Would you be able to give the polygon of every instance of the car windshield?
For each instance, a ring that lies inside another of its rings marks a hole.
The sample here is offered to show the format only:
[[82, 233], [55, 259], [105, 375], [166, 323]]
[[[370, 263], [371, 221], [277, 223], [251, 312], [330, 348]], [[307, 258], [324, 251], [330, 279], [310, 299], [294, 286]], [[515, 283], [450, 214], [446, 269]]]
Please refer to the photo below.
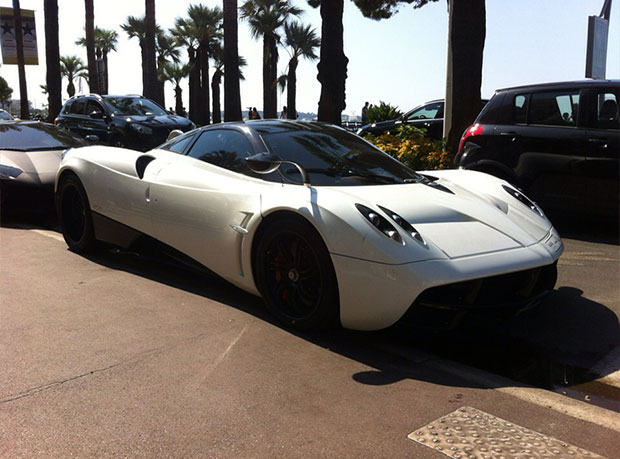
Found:
[[23, 151], [64, 149], [70, 147], [77, 147], [86, 145], [86, 142], [81, 138], [52, 124], [33, 122], [28, 123], [4, 123], [0, 124], [0, 149]]
[[[295, 162], [304, 167], [309, 174], [312, 184], [330, 186], [382, 184], [416, 182], [423, 179], [420, 175], [359, 137], [342, 129], [331, 126], [314, 125], [311, 129], [301, 129], [294, 127], [281, 131], [262, 134], [264, 141], [271, 152], [283, 160]], [[299, 183], [302, 177], [295, 166], [283, 164], [280, 169], [280, 175], [293, 182]], [[266, 180], [278, 180], [277, 176], [271, 175], [266, 176]]]
[[162, 108], [149, 99], [136, 97], [108, 97], [104, 99], [109, 105], [113, 114], [118, 115], [132, 116], [132, 115], [155, 116], [164, 115], [168, 114]]

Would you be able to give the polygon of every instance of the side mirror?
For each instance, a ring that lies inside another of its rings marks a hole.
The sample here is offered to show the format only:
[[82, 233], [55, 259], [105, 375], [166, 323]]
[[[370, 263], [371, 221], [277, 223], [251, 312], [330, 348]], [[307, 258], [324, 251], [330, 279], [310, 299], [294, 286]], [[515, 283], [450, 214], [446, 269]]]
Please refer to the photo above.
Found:
[[94, 135], [87, 135], [85, 138], [86, 141], [91, 145], [99, 143], [100, 140], [98, 136]]
[[184, 132], [178, 129], [173, 129], [169, 134], [166, 140], [167, 141], [169, 141], [182, 134]]
[[259, 154], [245, 158], [245, 162], [249, 169], [258, 174], [268, 174], [277, 170], [281, 164], [290, 164], [295, 166], [299, 171], [302, 177], [303, 184], [307, 186], [311, 185], [309, 176], [306, 170], [302, 166], [295, 162], [291, 161], [281, 160], [277, 155], [270, 153], [261, 153]]

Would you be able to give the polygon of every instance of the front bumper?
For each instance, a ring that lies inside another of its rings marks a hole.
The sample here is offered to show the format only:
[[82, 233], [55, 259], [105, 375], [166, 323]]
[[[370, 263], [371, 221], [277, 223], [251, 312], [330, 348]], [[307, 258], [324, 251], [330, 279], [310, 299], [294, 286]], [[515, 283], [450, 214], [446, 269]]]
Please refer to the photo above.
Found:
[[[543, 297], [544, 289], [555, 283], [555, 278], [537, 281], [543, 271], [547, 277], [550, 269], [536, 270], [541, 267], [554, 266], [562, 251], [561, 242], [552, 249], [547, 242], [553, 237], [553, 233], [537, 244], [530, 246], [456, 259], [440, 259], [396, 265], [383, 264], [331, 254], [339, 284], [341, 324], [346, 328], [362, 330], [376, 330], [392, 326], [417, 302], [429, 306], [456, 309], [469, 309], [483, 307], [519, 307], [518, 294], [522, 295], [523, 307]], [[504, 302], [501, 296], [493, 295], [490, 289], [501, 290], [506, 285], [517, 285], [513, 290], [518, 296]], [[480, 281], [502, 275], [498, 282]]]

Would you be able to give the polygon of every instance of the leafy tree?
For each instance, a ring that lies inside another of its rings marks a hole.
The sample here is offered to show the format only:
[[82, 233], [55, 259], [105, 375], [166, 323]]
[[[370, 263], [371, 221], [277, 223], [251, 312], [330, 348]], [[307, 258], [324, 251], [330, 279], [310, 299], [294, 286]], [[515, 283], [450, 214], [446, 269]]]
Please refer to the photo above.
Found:
[[85, 0], [85, 29], [88, 67], [89, 83], [90, 92], [99, 93], [100, 92], [98, 72], [96, 66], [94, 28], [94, 0]]
[[390, 104], [380, 101], [380, 105], [375, 105], [369, 108], [367, 113], [367, 117], [368, 123], [372, 123], [396, 119], [402, 115], [402, 112], [395, 106], [391, 106]]
[[343, 34], [343, 16], [344, 0], [307, 0], [312, 7], [319, 7], [322, 20], [320, 59], [318, 66], [318, 79], [321, 84], [321, 93], [318, 110], [318, 120], [340, 125], [342, 111], [346, 108], [345, 95], [348, 59], [344, 53]]
[[224, 41], [224, 55], [223, 59], [224, 63], [224, 121], [242, 121], [239, 81], [240, 79], [238, 44], [237, 0], [223, 0], [223, 19]]
[[311, 60], [316, 60], [318, 56], [315, 51], [320, 46], [321, 42], [314, 29], [309, 25], [304, 26], [296, 21], [284, 24], [284, 43], [289, 49], [290, 58], [288, 66], [288, 71], [286, 79], [287, 93], [287, 119], [297, 119], [296, 104], [296, 74], [299, 58], [305, 58]]
[[45, 34], [46, 76], [45, 94], [48, 96], [48, 111], [49, 121], [53, 121], [61, 110], [62, 106], [62, 78], [60, 68], [59, 35], [58, 10], [58, 4], [57, 0], [44, 0], [44, 7]]
[[279, 30], [290, 16], [301, 16], [302, 10], [292, 5], [289, 0], [245, 0], [240, 9], [240, 17], [248, 22], [252, 36], [256, 39], [263, 38], [263, 110], [265, 118], [277, 118], [277, 65], [278, 57], [277, 44], [280, 39]]
[[[447, 149], [453, 153], [456, 151], [460, 137], [465, 128], [475, 120], [480, 106], [480, 90], [482, 78], [482, 64], [485, 36], [485, 27], [486, 19], [485, 0], [452, 0], [450, 13], [451, 31], [449, 41], [451, 50], [452, 82], [452, 101], [459, 101], [452, 106], [451, 128], [447, 140]], [[412, 4], [414, 8], [419, 8], [434, 0], [353, 0], [364, 15], [373, 19], [389, 18], [394, 14], [399, 4]]]
[[67, 91], [70, 98], [75, 95], [75, 89], [74, 80], [79, 78], [88, 79], [88, 68], [80, 58], [76, 56], [60, 56], [60, 67], [62, 76], [66, 77], [68, 81]]
[[10, 101], [12, 97], [13, 91], [13, 89], [9, 86], [7, 82], [4, 78], [0, 76], [0, 102], [4, 103]]

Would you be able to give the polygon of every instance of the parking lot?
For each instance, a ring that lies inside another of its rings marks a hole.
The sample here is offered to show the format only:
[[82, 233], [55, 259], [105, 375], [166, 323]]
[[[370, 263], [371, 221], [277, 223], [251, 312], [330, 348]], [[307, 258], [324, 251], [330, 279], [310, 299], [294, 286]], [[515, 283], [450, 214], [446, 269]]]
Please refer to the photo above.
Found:
[[620, 416], [618, 336], [620, 329], [619, 247], [613, 238], [574, 234], [567, 227], [557, 286], [542, 306], [513, 318], [472, 316], [458, 330], [434, 332], [415, 326], [370, 333], [339, 331], [319, 333], [291, 333], [271, 321], [260, 301], [221, 280], [140, 254], [106, 249], [87, 258], [70, 252], [53, 224], [5, 218], [0, 229], [1, 352], [0, 401], [0, 457], [255, 457], [259, 456], [302, 457], [445, 457], [406, 436], [461, 407], [470, 407], [608, 458], [616, 455]]

